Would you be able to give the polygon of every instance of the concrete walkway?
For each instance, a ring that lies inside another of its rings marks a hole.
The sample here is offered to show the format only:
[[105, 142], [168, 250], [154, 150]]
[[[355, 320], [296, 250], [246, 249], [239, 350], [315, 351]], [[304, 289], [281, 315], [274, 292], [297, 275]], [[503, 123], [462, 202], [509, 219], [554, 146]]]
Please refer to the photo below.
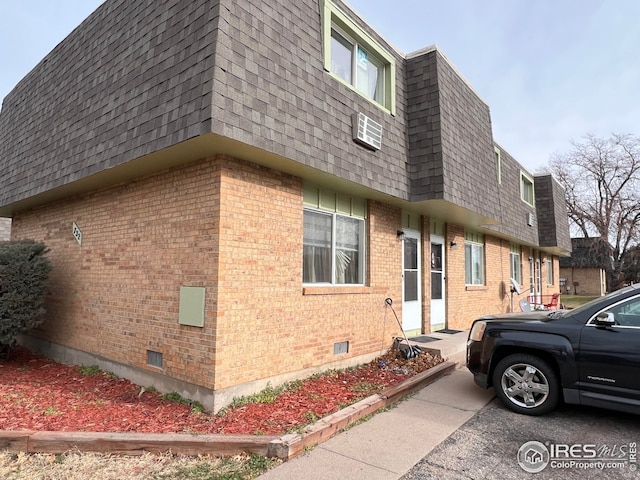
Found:
[[470, 373], [464, 365], [467, 331], [452, 335], [437, 333], [427, 335], [438, 340], [422, 344], [426, 347], [440, 349], [444, 358], [458, 362], [458, 368], [451, 374], [440, 379], [390, 410], [378, 414], [368, 421], [343, 432], [308, 452], [260, 476], [261, 480], [275, 479], [280, 480], [325, 480], [340, 479], [394, 480], [401, 477], [433, 449], [472, 417], [493, 398], [493, 390], [484, 390], [476, 386]]

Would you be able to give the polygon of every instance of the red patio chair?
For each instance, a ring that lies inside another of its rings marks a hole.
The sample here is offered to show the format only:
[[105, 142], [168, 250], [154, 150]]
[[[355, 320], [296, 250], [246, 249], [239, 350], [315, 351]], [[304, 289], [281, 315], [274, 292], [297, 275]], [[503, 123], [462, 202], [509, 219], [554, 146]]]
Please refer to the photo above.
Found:
[[559, 293], [555, 293], [551, 295], [551, 298], [549, 303], [543, 303], [544, 307], [546, 310], [553, 309], [557, 309], [558, 307], [560, 294]]

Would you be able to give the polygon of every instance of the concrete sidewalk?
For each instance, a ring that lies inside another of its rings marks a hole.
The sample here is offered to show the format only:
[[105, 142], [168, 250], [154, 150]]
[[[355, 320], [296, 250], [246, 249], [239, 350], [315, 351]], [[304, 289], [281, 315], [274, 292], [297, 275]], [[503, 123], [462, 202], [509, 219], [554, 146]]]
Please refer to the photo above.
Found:
[[440, 379], [390, 410], [377, 414], [371, 419], [341, 433], [307, 453], [291, 460], [259, 477], [263, 480], [275, 479], [280, 480], [325, 480], [340, 479], [394, 480], [401, 477], [433, 449], [472, 417], [493, 398], [493, 390], [484, 390], [476, 386], [470, 372], [464, 367], [464, 360], [467, 332], [461, 332], [455, 335], [436, 333], [427, 335], [438, 340], [418, 345], [440, 349], [443, 358], [458, 362], [458, 368], [451, 374]]

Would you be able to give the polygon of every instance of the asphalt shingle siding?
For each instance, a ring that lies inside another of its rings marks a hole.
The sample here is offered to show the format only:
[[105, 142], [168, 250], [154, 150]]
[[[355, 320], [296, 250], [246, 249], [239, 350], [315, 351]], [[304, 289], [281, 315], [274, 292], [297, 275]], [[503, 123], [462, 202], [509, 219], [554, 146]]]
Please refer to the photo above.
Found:
[[[336, 79], [324, 70], [319, 2], [312, 0], [295, 2], [283, 1], [274, 2], [250, 1], [223, 3], [229, 8], [218, 44], [214, 80], [215, 104], [213, 132], [263, 149], [325, 172], [403, 199], [408, 198], [408, 183], [405, 163], [406, 153], [403, 58], [396, 54], [396, 98], [398, 102], [396, 116], [391, 115]], [[382, 150], [374, 152], [356, 144], [352, 137], [352, 113], [362, 112], [383, 126]], [[370, 30], [374, 39], [384, 46], [384, 41]]]
[[10, 181], [0, 192], [0, 204], [7, 204], [79, 179], [201, 134], [210, 129], [212, 94], [212, 72], [219, 13], [218, 3], [205, 0], [188, 1], [143, 1], [111, 0], [103, 4], [34, 68], [4, 100], [0, 118], [0, 169]]
[[537, 175], [535, 178], [535, 193], [539, 219], [539, 245], [543, 247], [548, 246], [558, 246], [567, 250], [571, 251], [573, 247], [569, 232], [567, 212], [564, 200], [565, 193], [563, 188], [557, 180], [556, 181], [550, 173], [546, 175]]
[[[501, 160], [501, 182], [497, 188], [499, 193], [498, 204], [500, 212], [498, 219], [501, 222], [497, 225], [493, 225], [486, 227], [491, 230], [502, 233], [534, 245], [538, 244], [538, 217], [536, 208], [522, 200], [520, 180], [521, 172], [525, 173], [533, 180], [533, 176], [528, 172], [506, 151], [499, 146], [496, 147], [500, 150]], [[494, 162], [496, 162], [494, 149]], [[532, 221], [529, 226], [530, 217]]]
[[[395, 59], [395, 112], [390, 113], [325, 71], [319, 0], [286, 1], [178, 0], [108, 0], [28, 74], [5, 99], [0, 114], [0, 169], [5, 177], [0, 189], [0, 208], [83, 179], [197, 137], [212, 133], [273, 154], [317, 171], [396, 198], [412, 202], [443, 200], [500, 224], [494, 230], [532, 244], [537, 244], [537, 226], [526, 226], [527, 214], [536, 211], [520, 200], [519, 164], [503, 151], [503, 183], [498, 185], [490, 109], [436, 47], [404, 57], [347, 7], [342, 10]], [[353, 142], [352, 116], [359, 111], [382, 125], [382, 149], [373, 151]], [[563, 201], [549, 206], [560, 219]], [[554, 189], [554, 199], [561, 201]]]
[[444, 173], [443, 160], [440, 97], [438, 78], [437, 52], [433, 51], [407, 59], [407, 104], [409, 151], [409, 173], [411, 180], [411, 187], [412, 199], [416, 200], [427, 199], [444, 199]]
[[410, 164], [412, 195], [413, 201], [442, 199], [494, 219], [500, 218], [497, 190], [497, 178], [489, 107], [485, 104], [438, 50], [434, 49], [411, 58], [407, 61], [408, 67], [407, 77], [409, 109]]

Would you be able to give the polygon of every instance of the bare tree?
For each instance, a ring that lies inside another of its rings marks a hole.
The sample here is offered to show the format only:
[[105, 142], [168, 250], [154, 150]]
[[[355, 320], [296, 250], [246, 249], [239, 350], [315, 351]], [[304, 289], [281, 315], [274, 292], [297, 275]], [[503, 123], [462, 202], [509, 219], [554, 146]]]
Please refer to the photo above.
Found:
[[572, 150], [567, 153], [553, 155], [549, 165], [550, 169], [564, 187], [572, 232], [584, 237], [599, 237], [607, 242], [610, 258], [600, 266], [606, 271], [610, 289], [616, 289], [621, 279], [621, 274], [625, 267], [624, 263], [627, 251], [638, 243], [638, 236], [640, 225], [640, 136], [613, 134], [610, 138], [604, 139], [588, 134], [582, 143], [572, 142]]

